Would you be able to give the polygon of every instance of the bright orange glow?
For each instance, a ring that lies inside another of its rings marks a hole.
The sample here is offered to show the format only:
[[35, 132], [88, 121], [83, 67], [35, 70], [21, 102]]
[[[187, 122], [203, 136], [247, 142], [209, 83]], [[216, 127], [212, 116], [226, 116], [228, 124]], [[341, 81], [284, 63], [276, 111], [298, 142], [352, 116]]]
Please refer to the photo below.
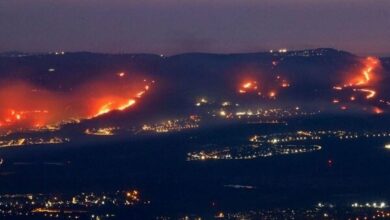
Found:
[[133, 99], [129, 99], [127, 103], [122, 105], [117, 108], [118, 110], [122, 111], [130, 107], [136, 103], [137, 102]]
[[137, 93], [136, 97], [139, 98], [143, 97], [142, 96], [145, 92], [146, 91], [142, 91], [138, 93]]
[[125, 102], [121, 101], [120, 100], [116, 101], [109, 102], [101, 106], [97, 113], [93, 116], [95, 117], [108, 113], [115, 110], [122, 111], [130, 107], [136, 103], [137, 102], [133, 99], [129, 99], [129, 100]]
[[135, 105], [145, 94], [151, 87], [151, 82], [147, 80], [143, 81], [138, 79], [129, 77], [123, 78], [114, 77], [110, 76], [95, 80], [81, 85], [66, 93], [61, 93], [40, 88], [24, 82], [7, 82], [1, 81], [0, 92], [0, 128], [19, 129], [39, 128], [49, 125], [54, 125], [69, 121], [92, 118], [114, 111], [122, 111]]
[[34, 213], [59, 213], [60, 211], [61, 210], [53, 209], [41, 208], [37, 208], [31, 211]]
[[367, 89], [357, 89], [354, 91], [360, 91], [366, 93], [367, 93], [366, 98], [367, 99], [371, 99], [375, 97], [376, 96], [376, 92], [375, 90]]
[[107, 103], [100, 107], [100, 108], [97, 113], [97, 114], [94, 115], [95, 117], [100, 115], [105, 114], [111, 111], [113, 109], [111, 108], [112, 102], [108, 102], [110, 103]]
[[381, 109], [377, 107], [374, 107], [374, 113], [377, 114], [382, 114], [384, 111]]
[[[381, 66], [380, 60], [374, 57], [367, 57], [361, 61], [361, 68], [357, 71], [353, 71], [353, 74], [348, 74], [348, 78], [345, 81], [343, 87], [339, 86], [334, 86], [333, 89], [342, 92], [346, 91], [349, 95], [352, 89], [353, 92], [348, 100], [353, 101], [359, 99], [363, 95], [366, 100], [371, 100], [375, 101], [382, 102], [379, 98], [377, 101], [376, 97], [378, 96], [377, 86], [377, 82], [380, 80], [381, 76], [379, 75]], [[376, 107], [372, 107], [375, 109], [373, 111], [378, 114], [382, 112], [382, 110]], [[372, 101], [369, 103], [373, 103]]]
[[239, 89], [238, 92], [242, 94], [249, 92], [252, 92], [258, 90], [257, 82], [255, 81], [247, 81], [242, 84], [241, 84]]
[[247, 89], [252, 87], [252, 83], [250, 82], [246, 83], [243, 85], [244, 86], [242, 87]]
[[364, 67], [363, 68], [357, 75], [355, 75], [344, 85], [345, 87], [358, 86], [368, 85], [374, 78], [374, 70], [378, 67], [379, 63], [379, 61], [377, 58], [371, 57], [367, 57], [363, 62]]
[[0, 118], [0, 127], [3, 126], [9, 125], [11, 124], [20, 123], [24, 120], [38, 118], [46, 118], [49, 111], [45, 110], [40, 110], [22, 111], [18, 111], [11, 109], [7, 109], [9, 110], [0, 110], [0, 115], [1, 115], [3, 119]]
[[264, 74], [256, 70], [250, 69], [249, 70], [245, 70], [239, 73], [240, 81], [238, 85], [237, 92], [240, 94], [256, 94], [264, 99], [275, 99], [279, 93], [282, 89], [287, 90], [291, 86], [291, 82], [281, 73], [271, 74]]
[[126, 74], [123, 72], [121, 72], [117, 74], [119, 77], [124, 77]]

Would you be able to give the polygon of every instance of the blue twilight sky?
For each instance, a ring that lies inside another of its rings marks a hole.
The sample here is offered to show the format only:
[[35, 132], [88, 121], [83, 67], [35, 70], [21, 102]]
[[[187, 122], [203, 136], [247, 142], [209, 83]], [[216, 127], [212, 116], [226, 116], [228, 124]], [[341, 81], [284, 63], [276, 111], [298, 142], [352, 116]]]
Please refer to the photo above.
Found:
[[228, 53], [233, 52], [249, 52], [275, 49], [284, 47], [293, 49], [323, 47], [332, 47], [346, 50], [363, 55], [370, 54], [378, 55], [390, 53], [390, 0], [0, 0], [0, 51], [11, 51], [42, 52], [60, 50], [70, 51], [119, 52], [139, 52], [172, 54], [195, 51]]

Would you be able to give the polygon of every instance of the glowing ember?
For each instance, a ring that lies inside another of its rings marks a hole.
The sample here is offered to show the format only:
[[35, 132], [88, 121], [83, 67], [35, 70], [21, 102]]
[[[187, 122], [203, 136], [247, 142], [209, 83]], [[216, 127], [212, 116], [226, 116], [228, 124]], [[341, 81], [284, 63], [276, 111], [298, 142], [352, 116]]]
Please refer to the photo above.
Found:
[[375, 107], [373, 111], [374, 111], [375, 114], [382, 114], [383, 112], [383, 110], [377, 107]]
[[240, 87], [238, 91], [239, 93], [243, 94], [249, 92], [255, 91], [258, 90], [257, 82], [255, 81], [246, 81], [248, 82], [244, 82]]
[[252, 83], [250, 82], [246, 83], [243, 85], [244, 86], [242, 87], [247, 89], [252, 87]]
[[[286, 79], [283, 75], [279, 74], [275, 75], [263, 76], [261, 81], [262, 83], [260, 88], [258, 81], [259, 82], [259, 78], [260, 74], [259, 73], [256, 77], [252, 76], [249, 81], [248, 78], [244, 78], [247, 80], [241, 81], [243, 82], [238, 85], [238, 93], [243, 94], [256, 94], [261, 97], [265, 99], [276, 99], [277, 95], [281, 89], [286, 89], [286, 90], [291, 86], [290, 81]], [[244, 75], [249, 75], [246, 73], [241, 73]]]

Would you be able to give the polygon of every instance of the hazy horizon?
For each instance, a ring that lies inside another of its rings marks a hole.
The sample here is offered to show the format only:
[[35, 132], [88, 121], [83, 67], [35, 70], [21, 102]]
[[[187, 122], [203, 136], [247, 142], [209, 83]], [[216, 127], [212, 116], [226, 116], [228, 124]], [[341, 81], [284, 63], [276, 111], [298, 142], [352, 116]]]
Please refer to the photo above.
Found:
[[260, 53], [267, 53], [271, 51], [276, 52], [280, 49], [286, 49], [289, 51], [287, 52], [294, 51], [312, 50], [319, 49], [332, 49], [336, 50], [350, 53], [354, 55], [363, 57], [367, 56], [386, 57], [390, 56], [390, 52], [378, 54], [373, 53], [361, 54], [354, 53], [350, 51], [344, 50], [338, 48], [324, 47], [318, 47], [314, 48], [298, 48], [294, 49], [284, 48], [274, 48], [266, 50], [247, 51], [227, 52], [200, 51], [190, 51], [171, 54], [161, 54], [150, 52], [149, 53], [145, 52], [130, 52], [132, 51], [126, 52], [127, 51], [121, 52], [115, 52], [93, 51], [80, 50], [68, 51], [61, 50], [51, 51], [22, 51], [16, 50], [0, 51], [0, 54], [11, 53], [20, 53], [33, 54], [31, 55], [38, 54], [47, 54], [59, 52], [72, 53], [84, 53], [107, 54], [147, 54], [154, 55], [173, 56], [184, 54], [199, 53], [209, 54], [224, 55], [237, 54]]
[[79, 1], [60, 0], [54, 1], [46, 0], [0, 1], [0, 51], [42, 52], [47, 51], [84, 51], [110, 53], [148, 53], [172, 55], [188, 52], [237, 53], [265, 51], [272, 49], [285, 48], [292, 50], [308, 48], [334, 48], [360, 55], [377, 55], [381, 56], [390, 54], [390, 10], [390, 1], [382, 0], [375, 1], [349, 0], [319, 2], [304, 0], [272, 1], [268, 0], [254, 1], [217, 0], [211, 1], [189, 1], [169, 0], [165, 1], [149, 0], [140, 2], [120, 0], [106, 1], [99, 0]]

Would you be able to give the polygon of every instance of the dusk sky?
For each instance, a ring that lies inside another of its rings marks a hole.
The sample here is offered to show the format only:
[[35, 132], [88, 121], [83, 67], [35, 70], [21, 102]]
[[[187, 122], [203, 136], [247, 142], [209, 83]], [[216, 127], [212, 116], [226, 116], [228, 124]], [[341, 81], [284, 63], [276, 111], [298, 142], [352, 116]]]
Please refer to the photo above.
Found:
[[225, 53], [240, 52], [250, 52], [281, 48], [297, 49], [323, 47], [331, 47], [350, 51], [362, 55], [372, 54], [377, 55], [390, 54], [390, 0], [384, 0], [251, 0], [0, 0], [0, 51], [48, 52], [61, 50], [68, 51], [86, 51], [115, 53], [119, 52], [134, 53], [139, 52], [173, 54], [196, 51]]

